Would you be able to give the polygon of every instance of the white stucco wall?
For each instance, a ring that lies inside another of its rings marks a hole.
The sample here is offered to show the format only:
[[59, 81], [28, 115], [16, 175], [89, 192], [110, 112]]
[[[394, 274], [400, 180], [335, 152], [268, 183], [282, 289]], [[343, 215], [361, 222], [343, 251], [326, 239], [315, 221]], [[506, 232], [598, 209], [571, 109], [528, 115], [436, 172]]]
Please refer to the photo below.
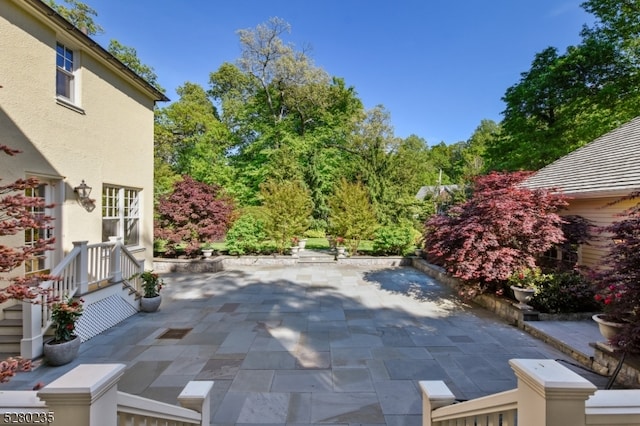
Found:
[[[45, 19], [41, 20], [29, 9], [12, 0], [3, 0], [0, 16], [0, 128], [2, 143], [24, 151], [16, 157], [0, 156], [0, 176], [4, 182], [29, 175], [59, 179], [55, 190], [58, 206], [56, 213], [59, 256], [71, 249], [73, 241], [86, 240], [93, 244], [102, 240], [101, 195], [103, 183], [141, 189], [140, 240], [137, 255], [145, 259], [146, 265], [152, 265], [153, 204], [153, 98], [133, 84], [128, 78], [101, 61], [75, 38]], [[77, 109], [69, 108], [55, 98], [56, 55], [55, 50], [57, 40], [74, 49], [80, 66], [75, 83], [79, 84]], [[84, 179], [93, 189], [91, 197], [96, 200], [96, 209], [89, 213], [77, 203], [73, 189]]]

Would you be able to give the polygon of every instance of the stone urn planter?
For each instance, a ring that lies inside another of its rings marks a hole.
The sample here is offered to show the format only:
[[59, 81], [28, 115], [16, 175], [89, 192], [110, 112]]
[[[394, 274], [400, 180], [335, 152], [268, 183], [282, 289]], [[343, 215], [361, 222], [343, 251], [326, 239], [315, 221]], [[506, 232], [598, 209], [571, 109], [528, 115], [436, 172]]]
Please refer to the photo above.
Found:
[[140, 300], [140, 307], [141, 311], [146, 312], [153, 312], [157, 311], [161, 303], [161, 295], [153, 297], [142, 297]]
[[516, 305], [519, 309], [524, 310], [530, 310], [534, 309], [527, 303], [531, 300], [535, 293], [535, 291], [533, 288], [529, 288], [514, 286], [510, 287], [513, 292], [516, 299], [519, 303]]
[[80, 337], [74, 335], [74, 338], [68, 341], [59, 342], [49, 341], [44, 344], [43, 349], [44, 356], [48, 364], [54, 366], [59, 366], [67, 364], [75, 359], [78, 354], [81, 342]]
[[211, 249], [204, 249], [203, 248], [202, 253], [205, 258], [208, 258], [212, 256], [213, 252], [213, 250]]
[[298, 243], [298, 246], [300, 251], [304, 251], [306, 246], [307, 239], [300, 239]]
[[609, 341], [616, 337], [616, 336], [624, 326], [623, 323], [608, 321], [604, 319], [605, 315], [603, 314], [596, 314], [591, 317], [598, 324], [599, 330], [602, 336]]
[[346, 257], [345, 250], [346, 252], [346, 247], [342, 246], [338, 246], [337, 249], [337, 257], [340, 258], [344, 258]]
[[298, 257], [299, 252], [300, 250], [299, 246], [292, 246], [290, 249], [292, 257]]

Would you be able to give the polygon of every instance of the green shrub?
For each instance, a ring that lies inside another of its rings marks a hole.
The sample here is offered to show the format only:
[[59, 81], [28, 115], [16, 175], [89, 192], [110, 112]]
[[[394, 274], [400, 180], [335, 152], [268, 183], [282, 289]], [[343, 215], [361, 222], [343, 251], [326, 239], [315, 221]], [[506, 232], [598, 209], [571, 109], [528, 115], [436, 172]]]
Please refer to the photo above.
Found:
[[401, 255], [409, 253], [414, 249], [415, 237], [415, 233], [411, 224], [403, 224], [399, 225], [384, 226], [378, 229], [375, 234], [375, 238], [373, 242], [373, 251], [378, 254], [389, 255]]
[[234, 255], [240, 255], [250, 253], [259, 253], [263, 251], [264, 241], [266, 237], [266, 233], [263, 222], [250, 215], [244, 215], [237, 219], [226, 235], [225, 244], [229, 254]]
[[326, 237], [326, 233], [324, 229], [309, 229], [302, 234], [306, 238], [324, 238]]
[[549, 313], [566, 313], [589, 312], [599, 311], [599, 307], [595, 301], [593, 288], [587, 280], [581, 275], [575, 272], [559, 272], [561, 273], [548, 274], [548, 279], [535, 285], [536, 292], [530, 303], [534, 308], [542, 312]]

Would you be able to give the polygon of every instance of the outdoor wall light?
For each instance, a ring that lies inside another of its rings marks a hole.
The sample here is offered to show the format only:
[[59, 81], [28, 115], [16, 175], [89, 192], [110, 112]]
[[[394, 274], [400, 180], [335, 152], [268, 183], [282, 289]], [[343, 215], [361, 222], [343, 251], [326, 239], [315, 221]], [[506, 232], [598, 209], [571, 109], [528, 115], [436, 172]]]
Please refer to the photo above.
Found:
[[93, 211], [95, 208], [95, 200], [89, 198], [92, 188], [86, 184], [84, 180], [82, 180], [81, 184], [73, 189], [76, 194], [77, 200], [79, 204], [89, 212]]

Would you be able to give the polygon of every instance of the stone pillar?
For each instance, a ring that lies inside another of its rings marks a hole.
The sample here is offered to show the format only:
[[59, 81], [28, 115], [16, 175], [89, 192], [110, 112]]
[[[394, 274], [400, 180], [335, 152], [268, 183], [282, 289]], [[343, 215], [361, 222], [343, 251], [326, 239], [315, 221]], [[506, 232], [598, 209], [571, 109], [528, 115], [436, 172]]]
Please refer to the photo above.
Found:
[[456, 400], [454, 395], [443, 381], [420, 381], [419, 385], [422, 392], [422, 426], [431, 426], [431, 412], [435, 409], [453, 404]]
[[593, 384], [554, 360], [514, 359], [509, 362], [518, 380], [518, 426], [585, 426], [586, 417], [585, 412], [585, 402], [598, 389]]
[[125, 364], [81, 364], [51, 383], [37, 393], [38, 397], [46, 403], [48, 410], [54, 417], [54, 425], [75, 426], [85, 426], [90, 425], [117, 426], [117, 384], [125, 369]]
[[209, 426], [210, 422], [210, 393], [214, 383], [213, 381], [190, 381], [177, 398], [180, 405], [185, 408], [193, 410], [201, 414], [201, 426]]

